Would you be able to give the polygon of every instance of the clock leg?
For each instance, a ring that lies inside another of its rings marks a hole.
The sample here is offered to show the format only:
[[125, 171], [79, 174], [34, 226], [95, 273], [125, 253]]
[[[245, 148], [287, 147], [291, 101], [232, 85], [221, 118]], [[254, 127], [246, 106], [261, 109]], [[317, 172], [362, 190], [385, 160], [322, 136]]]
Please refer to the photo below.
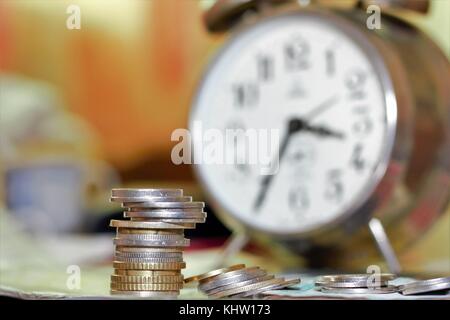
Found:
[[393, 249], [388, 237], [382, 224], [378, 218], [372, 218], [368, 224], [369, 229], [374, 239], [381, 254], [384, 258], [390, 271], [395, 274], [401, 273], [401, 266]]
[[225, 266], [228, 259], [236, 254], [241, 251], [250, 240], [248, 235], [244, 232], [235, 232], [229, 237], [223, 246], [219, 259], [216, 266], [217, 268], [221, 268]]

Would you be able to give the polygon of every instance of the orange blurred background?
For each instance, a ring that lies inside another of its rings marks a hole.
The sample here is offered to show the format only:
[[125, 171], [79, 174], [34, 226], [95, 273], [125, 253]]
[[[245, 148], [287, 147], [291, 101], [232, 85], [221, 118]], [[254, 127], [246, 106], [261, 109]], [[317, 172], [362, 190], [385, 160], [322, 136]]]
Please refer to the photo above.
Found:
[[[123, 172], [138, 165], [145, 178], [158, 178], [158, 171], [144, 173], [139, 164], [161, 166], [170, 165], [171, 133], [175, 128], [185, 127], [192, 93], [208, 55], [217, 42], [213, 37], [207, 35], [201, 20], [202, 8], [208, 1], [183, 0], [123, 1], [2, 1], [0, 3], [0, 67], [3, 72], [12, 72], [48, 82], [55, 86], [67, 108], [87, 121], [98, 140], [92, 151]], [[81, 30], [66, 28], [67, 13], [66, 8], [71, 4], [78, 4], [81, 10]], [[189, 173], [175, 170], [178, 179]]]

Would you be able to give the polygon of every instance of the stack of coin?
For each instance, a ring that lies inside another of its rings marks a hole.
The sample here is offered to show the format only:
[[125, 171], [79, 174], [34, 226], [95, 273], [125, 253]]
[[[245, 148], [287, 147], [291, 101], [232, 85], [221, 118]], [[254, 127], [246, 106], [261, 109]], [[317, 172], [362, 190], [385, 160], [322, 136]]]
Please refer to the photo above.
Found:
[[317, 278], [315, 284], [318, 289], [324, 293], [347, 294], [374, 294], [393, 293], [398, 291], [396, 286], [389, 285], [389, 281], [393, 280], [397, 277], [393, 274], [344, 274], [340, 275], [327, 275]]
[[111, 294], [127, 295], [156, 298], [176, 298], [183, 286], [183, 276], [180, 270], [186, 267], [183, 258], [183, 249], [189, 245], [189, 240], [184, 237], [184, 229], [194, 229], [197, 223], [204, 223], [207, 215], [203, 210], [204, 202], [193, 202], [191, 197], [183, 195], [183, 190], [179, 189], [113, 189], [111, 195], [111, 202], [121, 202], [124, 209], [124, 217], [130, 220], [111, 220], [110, 226], [118, 228], [114, 242], [116, 248], [113, 265], [114, 273], [111, 277]]
[[246, 298], [251, 297], [266, 291], [285, 288], [300, 283], [300, 279], [295, 279], [287, 280], [270, 275], [264, 270], [258, 267], [246, 267], [243, 263], [225, 268], [215, 270], [185, 279], [185, 283], [198, 281], [198, 289], [207, 295], [211, 298], [223, 298], [227, 297], [238, 298]]
[[438, 278], [419, 281], [415, 281], [404, 285], [399, 285], [398, 289], [401, 294], [406, 295], [423, 294], [428, 293], [439, 292], [443, 291], [450, 290], [450, 277], [446, 277], [444, 278]]

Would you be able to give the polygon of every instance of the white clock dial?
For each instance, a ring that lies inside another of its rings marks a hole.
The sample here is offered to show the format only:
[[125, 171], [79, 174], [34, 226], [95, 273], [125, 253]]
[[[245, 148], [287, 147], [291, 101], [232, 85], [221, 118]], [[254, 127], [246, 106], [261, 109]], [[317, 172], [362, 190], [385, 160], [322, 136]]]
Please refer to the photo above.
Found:
[[[386, 76], [358, 42], [331, 22], [314, 15], [300, 17], [291, 15], [272, 19], [256, 25], [234, 38], [218, 57], [204, 80], [194, 105], [190, 121], [202, 121], [203, 129], [214, 128], [223, 130], [227, 128], [274, 128], [280, 130], [281, 143], [288, 133], [288, 124], [298, 121], [314, 130], [300, 130], [290, 135], [285, 149], [282, 154], [278, 173], [272, 177], [265, 193], [261, 192], [266, 178], [252, 165], [198, 165], [197, 170], [207, 189], [222, 207], [240, 221], [252, 228], [280, 234], [300, 233], [315, 229], [339, 218], [369, 197], [376, 183], [390, 149], [388, 138], [389, 117], [395, 110], [387, 111], [386, 94], [381, 78]], [[194, 150], [201, 141], [193, 137]]]

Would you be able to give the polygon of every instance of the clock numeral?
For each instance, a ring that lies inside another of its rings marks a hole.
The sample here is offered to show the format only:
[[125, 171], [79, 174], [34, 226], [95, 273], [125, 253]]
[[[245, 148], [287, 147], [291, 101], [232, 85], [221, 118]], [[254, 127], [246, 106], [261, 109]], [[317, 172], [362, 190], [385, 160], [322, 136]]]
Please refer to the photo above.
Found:
[[364, 89], [365, 82], [367, 77], [365, 72], [364, 71], [355, 69], [355, 70], [350, 71], [345, 78], [345, 84], [348, 89], [349, 89], [350, 93], [350, 99], [355, 100], [360, 100], [365, 98], [366, 97], [366, 93]]
[[325, 192], [325, 198], [330, 201], [333, 202], [339, 202], [343, 199], [344, 188], [343, 184], [341, 180], [341, 174], [342, 176], [341, 170], [337, 169], [334, 169], [329, 171], [326, 177], [327, 181], [327, 186]]
[[257, 57], [257, 66], [258, 78], [262, 81], [269, 81], [273, 79], [274, 77], [274, 63], [273, 58], [269, 56], [264, 56], [262, 55]]
[[310, 205], [310, 201], [306, 188], [305, 188], [301, 186], [298, 186], [291, 189], [288, 194], [288, 201], [290, 209], [296, 213], [302, 213], [308, 209]]
[[259, 89], [257, 85], [253, 83], [247, 83], [245, 84], [237, 84], [232, 86], [233, 98], [233, 102], [236, 107], [241, 108], [252, 107], [258, 104], [259, 96]]
[[309, 61], [309, 57], [310, 49], [308, 43], [301, 39], [299, 37], [291, 43], [287, 44], [284, 48], [285, 64], [288, 71], [295, 70], [293, 71], [308, 69], [310, 65]]
[[373, 124], [372, 120], [368, 117], [362, 117], [356, 121], [353, 125], [352, 128], [354, 133], [359, 137], [363, 137], [368, 135], [372, 132], [373, 128]]
[[362, 156], [363, 148], [364, 147], [360, 144], [356, 144], [353, 150], [353, 152], [351, 158], [351, 164], [354, 168], [355, 170], [360, 171], [366, 168], [366, 163]]
[[332, 76], [335, 74], [336, 70], [335, 55], [333, 50], [329, 49], [328, 48], [325, 52], [326, 66], [326, 72], [328, 76]]

